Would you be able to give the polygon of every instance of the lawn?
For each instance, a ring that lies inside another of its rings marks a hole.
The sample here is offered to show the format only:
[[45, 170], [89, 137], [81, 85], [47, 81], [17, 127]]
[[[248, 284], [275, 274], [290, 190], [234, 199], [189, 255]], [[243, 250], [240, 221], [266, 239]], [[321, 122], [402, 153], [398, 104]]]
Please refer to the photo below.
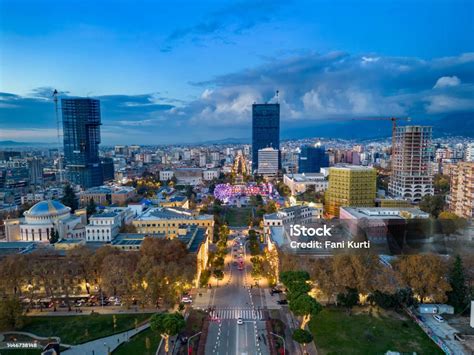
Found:
[[[113, 351], [113, 355], [124, 355], [135, 354], [150, 355], [155, 354], [157, 348], [160, 341], [160, 337], [154, 332], [149, 328], [132, 337], [129, 342], [121, 345], [115, 350]], [[148, 349], [147, 348], [147, 343], [146, 338], [150, 339], [149, 340]]]
[[320, 354], [383, 354], [390, 350], [404, 353], [433, 354], [444, 354], [414, 322], [404, 315], [386, 312], [372, 316], [368, 314], [358, 313], [356, 309], [351, 316], [344, 309], [332, 308], [326, 308], [311, 321], [309, 327], [315, 338], [315, 342]]
[[42, 350], [38, 349], [0, 349], [0, 354], [5, 355], [3, 354], [22, 355], [40, 355], [42, 352]]
[[151, 314], [138, 313], [136, 314], [116, 314], [116, 329], [113, 328], [113, 315], [102, 315], [96, 314], [92, 315], [70, 316], [32, 316], [26, 318], [25, 324], [21, 330], [45, 337], [54, 336], [59, 336], [62, 343], [69, 344], [77, 344], [104, 337], [131, 329], [135, 327], [135, 322], [140, 324], [151, 316]]
[[243, 226], [247, 226], [249, 222], [249, 218], [252, 214], [252, 208], [250, 207], [239, 207], [241, 208], [233, 207], [229, 207], [231, 208], [226, 208], [224, 217], [229, 226], [239, 227]]

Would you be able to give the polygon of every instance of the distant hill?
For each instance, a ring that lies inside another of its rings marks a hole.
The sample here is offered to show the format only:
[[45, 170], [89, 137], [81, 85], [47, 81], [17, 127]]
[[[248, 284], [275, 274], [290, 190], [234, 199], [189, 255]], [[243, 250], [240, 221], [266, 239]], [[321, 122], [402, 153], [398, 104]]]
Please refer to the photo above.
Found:
[[[391, 137], [391, 122], [364, 120], [352, 120], [348, 119], [347, 121], [314, 121], [296, 126], [288, 126], [288, 122], [282, 122], [282, 128], [281, 139], [298, 139], [314, 137], [336, 138], [347, 139], [374, 139]], [[433, 137], [454, 136], [474, 137], [474, 113], [468, 112], [447, 115], [436, 119], [413, 119], [409, 124], [416, 125], [429, 125], [433, 126]], [[407, 125], [404, 121], [403, 125]]]
[[242, 138], [223, 138], [225, 139], [211, 140], [203, 142], [200, 142], [200, 144], [250, 144], [250, 139]]
[[459, 136], [470, 137], [474, 138], [474, 113], [469, 112], [465, 113], [460, 113], [447, 115], [433, 123], [433, 131], [435, 136]]
[[0, 147], [11, 147], [30, 146], [38, 146], [51, 145], [54, 143], [35, 142], [21, 142], [9, 140], [5, 140], [7, 141], [0, 141]]

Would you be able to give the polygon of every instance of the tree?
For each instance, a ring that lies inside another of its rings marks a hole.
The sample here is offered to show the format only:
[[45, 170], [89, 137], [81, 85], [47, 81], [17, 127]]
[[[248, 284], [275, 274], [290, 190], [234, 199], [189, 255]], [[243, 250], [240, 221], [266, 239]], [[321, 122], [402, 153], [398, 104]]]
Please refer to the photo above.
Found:
[[316, 316], [322, 310], [322, 306], [312, 297], [305, 293], [306, 294], [302, 294], [295, 298], [290, 300], [289, 305], [290, 310], [297, 316], [302, 316], [302, 321], [300, 327], [303, 330], [311, 319], [311, 317]]
[[322, 306], [312, 297], [307, 294], [311, 288], [309, 284], [309, 274], [305, 271], [285, 271], [280, 274], [280, 279], [287, 288], [288, 290], [287, 295], [290, 310], [296, 315], [302, 317], [301, 329], [305, 328], [306, 324], [310, 321], [311, 317], [317, 314], [322, 310]]
[[23, 324], [23, 309], [22, 305], [20, 301], [17, 297], [10, 297], [0, 300], [0, 331], [11, 331], [20, 328]]
[[59, 232], [53, 228], [52, 228], [50, 232], [49, 240], [50, 244], [54, 244], [54, 243], [58, 242], [59, 238]]
[[458, 254], [455, 259], [448, 276], [449, 283], [451, 287], [451, 291], [448, 291], [447, 294], [448, 299], [447, 303], [453, 306], [456, 313], [461, 312], [465, 310], [468, 304], [468, 300], [469, 294], [468, 289], [466, 285], [466, 280], [465, 273], [462, 260]]
[[386, 309], [395, 308], [398, 304], [398, 300], [396, 295], [384, 293], [379, 291], [375, 291], [375, 292], [371, 294], [368, 296], [368, 300], [371, 304], [375, 304], [380, 307]]
[[134, 281], [134, 273], [136, 269], [138, 261], [138, 257], [137, 253], [127, 252], [127, 256], [123, 255], [123, 253], [109, 255], [103, 259], [101, 274], [103, 289], [108, 293], [114, 296], [120, 295], [126, 304], [131, 303], [131, 298], [133, 291]]
[[440, 256], [433, 254], [417, 254], [413, 255], [405, 255], [396, 260], [393, 265], [399, 276], [401, 283], [412, 289], [415, 295], [419, 298], [420, 302], [424, 302], [428, 297], [436, 302], [444, 302], [446, 299], [446, 292], [450, 291], [451, 287], [447, 280], [446, 269], [446, 265], [444, 261]]
[[434, 176], [433, 185], [436, 193], [446, 194], [445, 193], [449, 192], [450, 188], [450, 185], [449, 176], [440, 174], [437, 174]]
[[70, 184], [66, 185], [64, 189], [64, 193], [63, 197], [61, 201], [64, 205], [70, 207], [72, 212], [74, 212], [78, 207], [78, 201], [75, 193]]
[[355, 288], [346, 288], [346, 292], [337, 294], [337, 302], [344, 307], [350, 309], [355, 306], [359, 303], [359, 294], [357, 289]]
[[439, 212], [438, 219], [439, 223], [440, 221], [442, 232], [448, 235], [455, 233], [458, 230], [466, 227], [467, 223], [465, 219], [460, 217], [453, 213], [448, 211], [444, 211], [440, 213]]
[[315, 281], [318, 287], [317, 288], [326, 298], [328, 303], [331, 303], [335, 294], [336, 294], [339, 288], [338, 281], [334, 275], [333, 258], [317, 258], [314, 262], [310, 269], [311, 279]]
[[0, 273], [1, 277], [0, 288], [0, 292], [5, 295], [10, 294], [15, 296], [17, 295], [21, 295], [21, 286], [26, 283], [27, 269], [27, 264], [26, 255], [16, 254], [12, 254], [7, 256], [1, 260], [0, 265]]
[[297, 329], [293, 332], [292, 336], [293, 340], [300, 344], [304, 344], [303, 345], [305, 349], [305, 354], [306, 352], [306, 344], [310, 343], [313, 341], [313, 337], [311, 333], [303, 329]]
[[86, 287], [87, 294], [90, 294], [90, 282], [94, 276], [92, 268], [92, 263], [94, 252], [89, 248], [85, 246], [80, 246], [73, 248], [66, 253], [66, 260], [70, 261], [74, 261], [76, 264], [77, 276], [85, 283]]
[[268, 214], [272, 213], [277, 212], [278, 209], [276, 204], [275, 201], [268, 201], [267, 205], [265, 207], [265, 212]]
[[181, 314], [177, 313], [161, 313], [155, 314], [150, 318], [150, 325], [152, 330], [159, 333], [161, 337], [165, 340], [165, 353], [168, 353], [169, 349], [169, 337], [177, 335], [184, 328], [186, 324], [184, 318]]
[[433, 217], [437, 218], [441, 211], [443, 210], [445, 202], [445, 197], [442, 195], [436, 195], [432, 196], [428, 195], [422, 198], [419, 204], [419, 208], [425, 212], [430, 213]]
[[126, 224], [124, 223], [120, 228], [119, 232], [122, 233], [137, 233], [137, 229], [135, 225], [133, 224]]
[[86, 209], [87, 216], [88, 220], [92, 215], [96, 213], [97, 207], [97, 206], [94, 199], [92, 198], [90, 199], [89, 200]]

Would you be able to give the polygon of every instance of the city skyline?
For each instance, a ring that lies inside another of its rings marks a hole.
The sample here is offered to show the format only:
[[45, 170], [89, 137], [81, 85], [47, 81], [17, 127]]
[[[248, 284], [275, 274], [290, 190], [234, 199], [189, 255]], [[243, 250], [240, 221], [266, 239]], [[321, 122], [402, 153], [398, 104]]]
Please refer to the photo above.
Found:
[[[187, 2], [165, 8], [145, 2], [134, 8], [124, 1], [112, 9], [107, 1], [95, 4], [94, 11], [87, 10], [88, 2], [77, 3], [77, 11], [68, 11], [68, 6], [59, 4], [52, 9], [43, 2], [24, 1], [20, 2], [5, 1], [1, 3], [3, 17], [0, 32], [2, 49], [0, 79], [0, 140], [54, 142], [56, 138], [54, 109], [50, 94], [56, 88], [62, 97], [89, 96], [100, 100], [103, 108], [103, 144], [129, 143], [163, 144], [200, 142], [229, 138], [249, 139], [251, 135], [251, 104], [274, 102], [276, 89], [280, 92], [282, 138], [299, 136], [323, 120], [373, 116], [410, 116], [424, 124], [453, 115], [472, 115], [474, 108], [474, 45], [469, 35], [473, 30], [473, 1], [404, 2], [390, 3], [357, 2], [357, 8], [350, 2], [334, 3], [233, 2], [225, 5], [210, 1], [196, 6]], [[382, 21], [388, 13], [393, 14], [392, 21]], [[389, 127], [379, 135], [389, 135]], [[36, 64], [26, 66], [25, 59]]]

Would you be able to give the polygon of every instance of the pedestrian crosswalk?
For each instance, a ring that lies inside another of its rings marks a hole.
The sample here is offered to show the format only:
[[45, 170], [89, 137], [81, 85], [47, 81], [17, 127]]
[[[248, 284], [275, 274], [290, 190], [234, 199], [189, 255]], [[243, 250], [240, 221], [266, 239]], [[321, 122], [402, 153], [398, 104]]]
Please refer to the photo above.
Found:
[[212, 319], [237, 319], [241, 318], [243, 320], [262, 320], [264, 319], [262, 310], [258, 309], [246, 308], [227, 308], [221, 309], [217, 308], [210, 311], [208, 316]]

